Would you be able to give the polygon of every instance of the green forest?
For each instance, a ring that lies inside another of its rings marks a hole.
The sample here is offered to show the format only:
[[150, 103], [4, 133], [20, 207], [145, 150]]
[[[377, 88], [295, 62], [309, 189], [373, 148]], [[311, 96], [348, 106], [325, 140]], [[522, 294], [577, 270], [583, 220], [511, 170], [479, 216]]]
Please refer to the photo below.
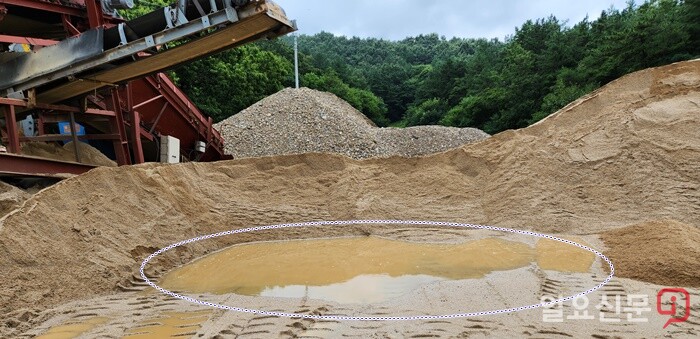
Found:
[[[651, 0], [638, 5], [630, 1], [625, 9], [606, 9], [598, 19], [571, 24], [552, 16], [525, 22], [503, 41], [497, 39], [461, 38], [447, 39], [436, 34], [428, 34], [397, 41], [338, 36], [327, 33], [299, 36], [301, 86], [331, 92], [347, 101], [379, 125], [401, 127], [436, 124], [450, 126], [479, 128], [489, 133], [525, 127], [542, 119], [574, 100], [619, 77], [637, 70], [700, 57], [700, 0]], [[218, 121], [228, 118], [268, 95], [294, 85], [293, 58], [293, 37], [288, 36], [275, 40], [257, 42], [191, 63], [171, 72], [172, 77], [201, 109]], [[163, 3], [142, 4], [126, 15], [132, 17]]]

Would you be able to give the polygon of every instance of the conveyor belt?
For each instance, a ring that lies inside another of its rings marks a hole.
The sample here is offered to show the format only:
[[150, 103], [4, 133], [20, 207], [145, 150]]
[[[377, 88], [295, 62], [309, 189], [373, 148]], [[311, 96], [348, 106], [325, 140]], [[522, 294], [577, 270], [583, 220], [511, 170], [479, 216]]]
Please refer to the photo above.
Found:
[[42, 92], [38, 93], [37, 97], [40, 102], [51, 103], [57, 102], [89, 92], [109, 84], [116, 84], [171, 68], [212, 54], [227, 49], [239, 46], [264, 37], [274, 37], [288, 32], [293, 29], [290, 23], [280, 20], [271, 13], [266, 12], [257, 12], [229, 26], [214, 33], [169, 50], [94, 74], [82, 75], [76, 80]]
[[[104, 87], [122, 83], [166, 70], [224, 50], [239, 46], [263, 38], [271, 38], [286, 34], [295, 30], [295, 24], [287, 19], [283, 10], [272, 1], [259, 1], [240, 8], [226, 7], [220, 11], [193, 18], [189, 12], [187, 18], [180, 12], [177, 22], [171, 20], [169, 15], [165, 16], [167, 23], [163, 23], [163, 10], [168, 13], [169, 8], [165, 8], [118, 26], [107, 29], [98, 28], [23, 57], [0, 65], [0, 71], [7, 76], [0, 80], [0, 89], [4, 89], [9, 94], [35, 88], [39, 103], [57, 103]], [[155, 49], [171, 42], [186, 40], [176, 47]]]

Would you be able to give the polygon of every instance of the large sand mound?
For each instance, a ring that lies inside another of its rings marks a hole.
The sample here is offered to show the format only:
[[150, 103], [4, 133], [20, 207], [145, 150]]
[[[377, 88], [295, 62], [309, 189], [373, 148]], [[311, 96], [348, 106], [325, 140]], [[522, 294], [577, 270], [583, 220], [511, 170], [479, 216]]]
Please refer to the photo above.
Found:
[[[358, 161], [336, 155], [312, 154], [252, 159], [207, 164], [149, 165], [119, 168], [101, 168], [65, 181], [39, 193], [0, 223], [0, 313], [27, 307], [39, 308], [112, 291], [127, 281], [145, 255], [161, 246], [196, 235], [253, 225], [320, 219], [381, 218], [453, 220], [573, 234], [591, 234], [651, 220], [673, 219], [696, 228], [700, 223], [700, 127], [700, 60], [637, 72], [623, 78], [578, 101], [539, 124], [526, 129], [502, 133], [479, 143], [429, 157], [373, 159]], [[196, 254], [232, 243], [230, 238], [196, 244], [178, 254], [171, 263], [188, 261]], [[368, 234], [373, 230], [361, 227], [334, 230], [343, 234]], [[296, 234], [286, 233], [285, 237], [309, 237], [329, 234], [317, 230]], [[635, 260], [661, 260], [665, 253], [649, 252]], [[235, 241], [252, 240], [253, 234]], [[682, 285], [688, 280], [669, 280]]]

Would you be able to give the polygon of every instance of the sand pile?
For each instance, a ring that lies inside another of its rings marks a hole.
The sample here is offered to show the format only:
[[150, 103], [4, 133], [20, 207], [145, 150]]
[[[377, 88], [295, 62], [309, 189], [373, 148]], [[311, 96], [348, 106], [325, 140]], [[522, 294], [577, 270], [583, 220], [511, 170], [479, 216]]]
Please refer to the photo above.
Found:
[[18, 188], [0, 181], [0, 218], [1, 218], [11, 211], [20, 206], [22, 202], [29, 198], [31, 195]]
[[489, 135], [477, 129], [469, 128], [460, 129], [435, 126], [409, 128], [411, 129], [379, 128], [362, 114], [350, 105], [333, 94], [303, 88], [298, 90], [286, 89], [259, 102], [238, 114], [216, 125], [226, 140], [226, 152], [237, 158], [298, 154], [314, 152], [342, 154], [356, 159], [392, 156], [417, 156], [444, 151], [487, 138]]
[[[62, 146], [62, 147], [56, 144], [39, 142], [22, 143], [22, 154], [25, 155], [41, 157], [62, 161], [68, 161], [75, 162], [76, 160], [74, 153], [73, 143], [69, 142]], [[95, 148], [88, 144], [81, 142], [79, 144], [79, 149], [80, 159], [82, 163], [102, 166], [115, 167], [118, 165]]]
[[615, 264], [617, 276], [640, 280], [664, 286], [673, 286], [700, 287], [700, 232], [700, 228], [669, 220], [664, 221], [653, 221], [604, 232], [602, 237], [609, 249], [606, 253]]
[[[207, 164], [193, 163], [170, 166], [154, 164], [120, 168], [101, 168], [64, 181], [32, 197], [18, 210], [0, 223], [0, 314], [30, 308], [34, 309], [114, 291], [128, 283], [143, 257], [157, 248], [189, 237], [242, 227], [295, 221], [386, 218], [460, 221], [570, 234], [593, 234], [647, 221], [671, 219], [698, 228], [700, 222], [700, 137], [700, 60], [642, 71], [620, 79], [582, 99], [534, 127], [502, 133], [481, 142], [429, 157], [407, 158], [396, 157], [359, 161], [336, 155], [312, 154], [248, 159]], [[373, 233], [370, 227], [350, 227], [331, 230], [319, 229], [263, 236], [258, 234], [199, 243], [181, 251], [167, 263], [173, 264], [238, 241]], [[665, 253], [650, 250], [628, 260], [670, 262]], [[672, 285], [683, 285], [690, 273], [679, 270], [669, 277]], [[692, 237], [686, 247], [700, 247]]]
[[700, 59], [637, 72], [619, 79], [573, 103], [536, 125], [517, 131], [510, 131], [453, 153], [454, 158], [464, 162], [463, 173], [478, 178], [482, 182], [479, 200], [489, 221], [513, 226], [532, 225], [547, 231], [594, 232], [648, 220], [673, 219], [700, 227], [700, 90]]

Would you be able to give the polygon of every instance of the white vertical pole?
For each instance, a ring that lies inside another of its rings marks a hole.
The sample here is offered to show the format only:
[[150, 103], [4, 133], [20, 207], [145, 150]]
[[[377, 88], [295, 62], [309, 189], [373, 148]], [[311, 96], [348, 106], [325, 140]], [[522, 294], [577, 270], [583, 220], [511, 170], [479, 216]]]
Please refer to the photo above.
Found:
[[300, 85], [299, 79], [298, 50], [298, 37], [295, 33], [294, 38], [294, 52], [295, 72], [295, 88], [298, 89]]

